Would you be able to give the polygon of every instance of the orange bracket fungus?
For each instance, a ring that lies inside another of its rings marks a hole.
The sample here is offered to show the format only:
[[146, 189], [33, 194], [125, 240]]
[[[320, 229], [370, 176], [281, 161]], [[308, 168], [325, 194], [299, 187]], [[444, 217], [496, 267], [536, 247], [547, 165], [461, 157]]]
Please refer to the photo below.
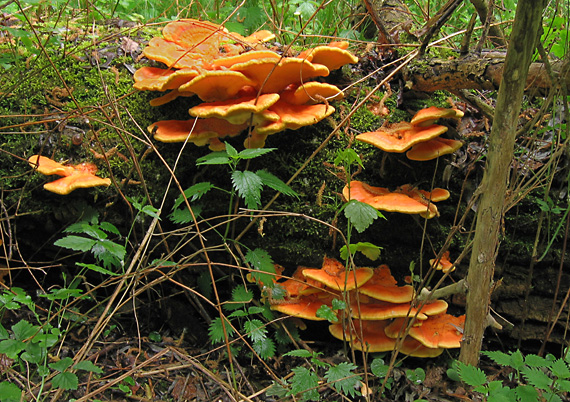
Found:
[[[207, 103], [190, 108], [190, 114], [198, 119], [208, 119], [209, 123], [201, 125], [209, 134], [198, 134], [188, 140], [198, 145], [209, 145], [212, 150], [224, 149], [224, 145], [219, 139], [235, 132], [220, 132], [215, 129], [207, 130], [206, 126], [215, 119], [225, 120], [235, 125], [251, 123], [250, 135], [243, 144], [247, 147], [262, 147], [268, 135], [317, 123], [334, 112], [328, 101], [342, 98], [342, 91], [333, 85], [309, 81], [314, 78], [328, 76], [330, 71], [349, 63], [355, 63], [358, 59], [347, 50], [348, 42], [336, 42], [328, 46], [319, 46], [301, 53], [298, 57], [285, 57], [264, 47], [262, 43], [274, 37], [269, 31], [260, 31], [247, 37], [227, 31], [223, 26], [205, 21], [186, 19], [168, 23], [163, 29], [163, 37], [151, 39], [143, 54], [148, 58], [166, 64], [166, 69], [155, 67], [143, 67], [134, 73], [135, 87], [140, 90], [171, 91], [151, 101], [151, 106], [160, 106], [181, 96], [196, 96]], [[162, 141], [185, 141], [187, 137], [166, 135], [162, 129], [170, 126], [187, 127], [191, 123], [183, 122], [177, 125], [171, 121], [167, 124], [155, 123], [148, 130], [156, 130], [155, 139]], [[187, 136], [192, 136], [188, 130]]]
[[[435, 300], [414, 306], [413, 302], [414, 292], [411, 286], [398, 286], [387, 265], [382, 265], [376, 268], [358, 268], [346, 272], [344, 265], [334, 259], [325, 257], [321, 269], [299, 267], [292, 278], [277, 283], [287, 294], [282, 300], [270, 299], [271, 309], [294, 317], [320, 321], [325, 319], [317, 314], [322, 305], [332, 307], [334, 299], [343, 299], [341, 291], [346, 291], [347, 298], [350, 302], [343, 315], [337, 314], [338, 318], [344, 317], [342, 322], [336, 322], [329, 326], [329, 331], [335, 338], [348, 341], [352, 349], [373, 352], [381, 352], [393, 350], [398, 344], [398, 336], [408, 335], [402, 341], [399, 351], [410, 356], [421, 357], [435, 357], [442, 353], [444, 348], [456, 348], [460, 346], [462, 328], [464, 324], [464, 316], [454, 317], [446, 313], [448, 305], [444, 300]], [[408, 320], [414, 318], [415, 322], [406, 335], [404, 330]]]
[[56, 175], [64, 177], [54, 181], [44, 184], [44, 189], [51, 192], [62, 195], [66, 195], [78, 188], [87, 188], [99, 186], [109, 186], [112, 181], [108, 178], [101, 178], [95, 175], [97, 168], [93, 163], [82, 163], [74, 166], [61, 164], [41, 155], [34, 155], [28, 158], [28, 163], [40, 173], [46, 175]]

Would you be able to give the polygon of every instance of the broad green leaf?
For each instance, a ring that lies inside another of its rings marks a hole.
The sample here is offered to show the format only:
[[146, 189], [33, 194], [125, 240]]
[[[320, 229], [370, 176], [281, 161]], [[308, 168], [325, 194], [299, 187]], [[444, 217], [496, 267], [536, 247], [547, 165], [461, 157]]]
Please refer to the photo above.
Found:
[[230, 144], [226, 142], [225, 150], [228, 156], [233, 159], [237, 159], [238, 155], [238, 153], [236, 149]]
[[8, 339], [0, 341], [0, 354], [4, 354], [10, 359], [16, 359], [19, 353], [25, 349], [26, 345], [23, 341], [12, 339]]
[[226, 151], [220, 151], [216, 152], [213, 152], [209, 154], [199, 158], [196, 161], [196, 165], [215, 164], [229, 164], [231, 161]]
[[244, 328], [248, 337], [253, 341], [259, 341], [265, 339], [267, 336], [267, 329], [261, 320], [253, 319], [254, 320], [249, 320], [244, 323]]
[[[377, 260], [380, 255], [382, 248], [371, 243], [367, 242], [359, 242], [355, 244], [350, 244], [348, 249], [349, 249], [351, 254], [353, 255], [358, 251], [365, 255], [365, 256], [371, 260]], [[348, 256], [346, 244], [340, 248], [340, 255], [343, 260], [347, 260]]]
[[112, 233], [118, 236], [121, 236], [120, 232], [115, 225], [112, 224], [108, 222], [104, 221], [105, 222], [101, 222], [99, 226], [104, 230], [108, 232]]
[[252, 346], [256, 353], [263, 359], [268, 359], [274, 357], [276, 348], [274, 341], [270, 338], [265, 338], [254, 341]]
[[543, 357], [534, 354], [530, 354], [525, 357], [524, 362], [527, 366], [534, 367], [550, 367], [552, 363], [548, 361]]
[[360, 167], [364, 167], [361, 159], [359, 155], [351, 148], [341, 150], [337, 151], [337, 154], [334, 160], [334, 164], [337, 166], [343, 166], [347, 167], [351, 165], [356, 162]]
[[87, 360], [83, 361], [80, 361], [72, 367], [77, 370], [82, 370], [95, 373], [102, 374], [103, 370], [92, 362]]
[[286, 397], [288, 393], [288, 389], [275, 381], [273, 381], [271, 386], [267, 389], [266, 395], [269, 396], [275, 396], [280, 399], [284, 398]]
[[0, 323], [0, 340], [7, 339], [9, 339], [9, 334], [5, 327]]
[[142, 213], [147, 215], [151, 217], [159, 220], [161, 219], [159, 215], [160, 211], [159, 209], [153, 206], [149, 205], [145, 205], [141, 210]]
[[14, 384], [7, 381], [2, 381], [0, 384], [0, 400], [3, 402], [20, 402], [22, 394], [22, 391], [18, 387], [18, 386]]
[[313, 356], [313, 352], [312, 354], [310, 351], [303, 349], [295, 349], [297, 350], [293, 350], [284, 354], [284, 356], [298, 357], [309, 358]]
[[299, 395], [302, 401], [310, 400], [314, 401], [318, 401], [320, 397], [317, 389], [319, 385], [319, 380], [317, 375], [313, 372], [304, 367], [296, 367], [291, 370], [293, 373], [293, 377], [288, 380], [291, 385], [291, 395]]
[[263, 186], [262, 178], [250, 171], [235, 171], [231, 174], [233, 186], [237, 191], [240, 197], [244, 199], [247, 208], [252, 209], [256, 209], [260, 206], [261, 198], [261, 190]]
[[375, 358], [372, 362], [370, 366], [370, 369], [372, 373], [376, 376], [380, 378], [385, 378], [388, 372], [389, 368], [389, 366], [384, 363], [383, 359], [379, 358]]
[[73, 373], [69, 372], [62, 372], [53, 377], [52, 382], [52, 387], [67, 390], [76, 390], [78, 387], [78, 380], [77, 376]]
[[61, 359], [58, 361], [53, 363], [49, 363], [48, 366], [51, 368], [60, 372], [62, 372], [71, 367], [73, 363], [73, 359], [69, 357], [64, 357], [66, 358]]
[[468, 365], [458, 361], [457, 364], [458, 369], [461, 380], [470, 386], [475, 387], [481, 386], [487, 382], [487, 378], [484, 372], [480, 369], [474, 366]]
[[80, 297], [83, 291], [80, 289], [74, 289], [62, 288], [54, 289], [52, 288], [48, 294], [40, 294], [39, 297], [44, 297], [51, 301], [56, 300], [63, 300], [67, 299], [71, 297], [75, 298]]
[[319, 308], [316, 313], [316, 316], [320, 318], [324, 318], [325, 319], [332, 323], [336, 323], [338, 322], [338, 318], [335, 312], [328, 305], [322, 304]]
[[348, 220], [352, 223], [358, 232], [362, 232], [370, 226], [376, 218], [383, 215], [381, 215], [378, 210], [369, 205], [356, 200], [351, 200], [344, 206], [344, 214]]
[[337, 299], [336, 298], [332, 300], [332, 309], [335, 310], [342, 310], [346, 308], [346, 304], [343, 300]]
[[538, 394], [537, 390], [533, 387], [529, 385], [518, 385], [515, 389], [515, 393], [517, 397], [520, 402], [536, 402], [538, 399]]
[[511, 356], [511, 361], [509, 365], [514, 368], [514, 369], [519, 370], [524, 366], [524, 357], [521, 351], [520, 350], [514, 351]]
[[426, 375], [425, 376], [425, 371], [420, 367], [417, 368], [412, 370], [413, 369], [406, 369], [405, 371], [407, 379], [413, 383], [417, 384], [421, 384], [425, 379]]
[[231, 301], [224, 303], [223, 307], [227, 310], [232, 311], [244, 307], [245, 304], [251, 302], [253, 298], [253, 293], [249, 290], [243, 285], [237, 285], [232, 291], [232, 297]]
[[565, 379], [570, 378], [570, 371], [567, 364], [562, 359], [558, 359], [552, 364], [551, 368], [553, 376], [554, 375], [560, 379]]
[[[211, 322], [208, 331], [210, 340], [213, 344], [216, 343], [225, 341], [224, 330], [222, 323], [221, 317], [215, 317]], [[225, 329], [229, 339], [235, 332], [227, 319], [225, 319]]]
[[361, 375], [354, 375], [353, 371], [358, 367], [352, 363], [343, 362], [335, 366], [330, 367], [325, 374], [325, 378], [339, 393], [353, 397], [361, 395], [356, 389], [359, 384], [361, 379]]
[[533, 386], [542, 390], [548, 390], [553, 381], [552, 379], [539, 368], [525, 366], [520, 370], [526, 379], [529, 384]]
[[117, 276], [121, 274], [117, 273], [116, 273], [99, 266], [95, 264], [91, 264], [81, 263], [77, 262], [76, 265], [82, 267], [92, 270], [99, 273], [112, 276]]
[[32, 324], [25, 320], [20, 320], [18, 323], [14, 324], [11, 328], [13, 332], [15, 340], [24, 341], [36, 335], [39, 331], [39, 327]]
[[258, 248], [253, 250], [248, 251], [245, 256], [245, 261], [252, 265], [255, 271], [251, 272], [252, 277], [258, 282], [261, 282], [264, 286], [273, 287], [273, 281], [275, 278], [275, 265], [270, 255], [263, 249]]
[[[189, 208], [188, 210], [185, 205], [184, 207], [173, 210], [169, 217], [172, 222], [176, 224], [185, 224], [193, 222], [193, 218], [191, 214]], [[192, 205], [191, 207], [193, 212], [196, 217], [199, 217], [203, 209], [201, 205]]]
[[500, 365], [510, 367], [511, 359], [511, 355], [501, 351], [482, 351], [481, 353], [486, 356], [493, 360], [496, 363]]
[[[210, 182], [200, 182], [190, 187], [183, 192], [185, 197], [191, 202], [198, 200], [205, 194], [214, 187]], [[184, 202], [184, 197], [181, 195], [177, 197], [177, 198], [173, 206], [173, 210], [177, 208]]]
[[72, 235], [70, 235], [56, 241], [54, 245], [61, 247], [70, 249], [76, 251], [81, 251], [85, 252], [90, 250], [95, 245], [97, 241], [89, 238]]
[[38, 364], [43, 361], [47, 355], [47, 347], [43, 346], [36, 342], [27, 342], [26, 345], [25, 350], [20, 356], [21, 359], [29, 363]]
[[269, 187], [286, 195], [298, 197], [298, 194], [286, 184], [281, 180], [272, 174], [263, 169], [256, 171], [256, 175], [261, 178], [263, 184]]
[[240, 159], [252, 159], [266, 154], [275, 150], [277, 149], [275, 148], [253, 148], [251, 149], [245, 149], [241, 151], [240, 151], [238, 155]]

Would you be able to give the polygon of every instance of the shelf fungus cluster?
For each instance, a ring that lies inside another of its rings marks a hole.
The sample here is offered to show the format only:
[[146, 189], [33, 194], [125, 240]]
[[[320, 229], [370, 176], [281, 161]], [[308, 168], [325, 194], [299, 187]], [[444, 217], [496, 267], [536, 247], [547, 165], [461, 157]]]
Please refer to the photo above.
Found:
[[66, 195], [79, 188], [87, 188], [99, 186], [109, 186], [112, 181], [108, 178], [102, 178], [95, 175], [97, 168], [93, 163], [83, 163], [76, 165], [65, 165], [44, 156], [38, 155], [34, 155], [28, 158], [28, 163], [40, 173], [44, 175], [53, 175], [62, 176], [60, 179], [44, 184], [44, 189], [51, 192], [62, 195]]
[[387, 265], [382, 265], [376, 268], [361, 267], [351, 271], [346, 271], [343, 265], [336, 260], [325, 257], [322, 267], [318, 269], [299, 267], [293, 277], [277, 284], [285, 290], [286, 295], [284, 299], [278, 300], [270, 299], [272, 309], [291, 316], [311, 320], [326, 320], [325, 316], [318, 312], [326, 305], [331, 309], [334, 305], [333, 300], [345, 300], [346, 308], [335, 312], [339, 322], [330, 325], [329, 330], [335, 338], [347, 341], [353, 349], [371, 352], [382, 352], [394, 350], [398, 344], [398, 339], [404, 337], [399, 346], [401, 353], [417, 357], [436, 357], [447, 348], [460, 348], [465, 316], [457, 317], [447, 314], [447, 303], [442, 300], [434, 300], [427, 303], [416, 305], [413, 287], [409, 285], [398, 286]]
[[[447, 131], [447, 127], [434, 123], [438, 118], [459, 118], [464, 114], [456, 109], [445, 109], [434, 107], [429, 107], [416, 113], [410, 122], [403, 122], [397, 123], [387, 128], [382, 128], [377, 131], [359, 134], [355, 139], [373, 145], [387, 152], [405, 153], [409, 159], [420, 161], [427, 161], [456, 151], [462, 146], [462, 142], [457, 140], [441, 138], [439, 136]], [[408, 184], [403, 185], [392, 191], [382, 187], [375, 187], [359, 181], [353, 181], [343, 189], [343, 196], [348, 200], [354, 199], [368, 204], [380, 210], [410, 214], [418, 214], [423, 217], [429, 219], [439, 215], [435, 202], [444, 201], [451, 195], [446, 189], [436, 188], [429, 192], [418, 189]]]
[[222, 150], [226, 146], [220, 139], [227, 136], [234, 136], [246, 130], [250, 131], [244, 145], [248, 148], [263, 147], [267, 136], [288, 129], [294, 130], [320, 121], [334, 112], [328, 101], [343, 98], [343, 92], [334, 85], [313, 81], [318, 77], [326, 77], [330, 71], [359, 60], [347, 50], [348, 42], [335, 42], [304, 51], [295, 57], [286, 57], [265, 47], [263, 43], [273, 39], [274, 35], [267, 31], [261, 31], [246, 37], [228, 31], [219, 25], [205, 21], [186, 19], [169, 23], [163, 28], [162, 37], [153, 38], [143, 52], [147, 58], [165, 64], [166, 68], [145, 66], [136, 71], [134, 77], [136, 89], [167, 92], [151, 101], [152, 106], [162, 105], [179, 97], [197, 96], [203, 103], [188, 109], [192, 119], [182, 121], [172, 120], [160, 121], [151, 125], [149, 130], [159, 142], [177, 142], [190, 141], [199, 146], [208, 145], [213, 150]]

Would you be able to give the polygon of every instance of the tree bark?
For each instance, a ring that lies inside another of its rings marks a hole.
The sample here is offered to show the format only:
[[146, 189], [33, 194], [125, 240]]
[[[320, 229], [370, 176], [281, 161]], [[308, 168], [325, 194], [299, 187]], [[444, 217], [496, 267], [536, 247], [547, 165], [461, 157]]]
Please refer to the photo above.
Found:
[[500, 85], [495, 116], [490, 136], [490, 142], [484, 177], [478, 190], [481, 196], [478, 208], [476, 230], [467, 278], [468, 289], [464, 335], [459, 360], [466, 364], [477, 365], [479, 358], [489, 305], [495, 261], [499, 243], [499, 231], [504, 211], [504, 205], [509, 169], [513, 157], [517, 117], [518, 119], [529, 67], [538, 36], [542, 11], [545, 5], [545, 0], [519, 0], [504, 68], [503, 79]]
[[[438, 90], [455, 91], [461, 89], [497, 90], [504, 76], [505, 58], [506, 54], [499, 52], [485, 52], [478, 55], [471, 54], [465, 57], [448, 60], [436, 59], [424, 59], [411, 62], [402, 74], [408, 88], [419, 91], [430, 92]], [[552, 84], [543, 63], [536, 62], [530, 65], [525, 84], [525, 88], [549, 88]], [[563, 75], [560, 81], [570, 92], [570, 71], [563, 61], [555, 61], [551, 63], [554, 74]]]

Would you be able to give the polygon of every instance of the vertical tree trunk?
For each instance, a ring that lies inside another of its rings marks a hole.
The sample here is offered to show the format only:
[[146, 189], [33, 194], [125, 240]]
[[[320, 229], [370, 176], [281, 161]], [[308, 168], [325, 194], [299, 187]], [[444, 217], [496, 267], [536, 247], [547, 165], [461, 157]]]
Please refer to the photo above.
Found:
[[505, 195], [509, 170], [513, 156], [515, 135], [527, 73], [536, 44], [545, 0], [519, 0], [508, 48], [503, 77], [499, 89], [485, 171], [480, 190], [482, 194], [478, 207], [476, 230], [467, 278], [468, 289], [465, 330], [459, 359], [465, 364], [478, 365], [479, 357], [488, 312], [494, 267], [499, 241], [498, 235], [503, 215]]

